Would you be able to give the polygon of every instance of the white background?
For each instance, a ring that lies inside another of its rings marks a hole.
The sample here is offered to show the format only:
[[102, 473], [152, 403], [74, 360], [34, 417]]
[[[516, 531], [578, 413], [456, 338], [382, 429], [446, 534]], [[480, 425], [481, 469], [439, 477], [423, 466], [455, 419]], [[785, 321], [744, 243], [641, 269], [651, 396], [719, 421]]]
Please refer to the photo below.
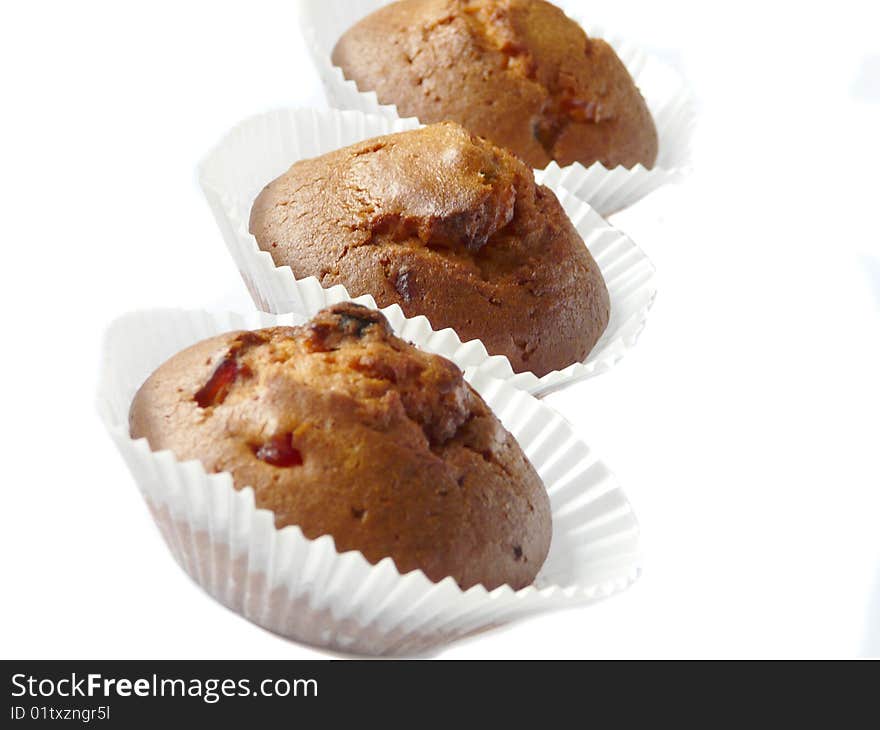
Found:
[[[659, 271], [660, 296], [639, 346], [613, 372], [550, 398], [616, 471], [643, 522], [645, 575], [631, 591], [597, 606], [538, 618], [455, 645], [441, 655], [447, 658], [880, 656], [880, 395], [880, 235], [876, 218], [880, 205], [880, 20], [877, 3], [703, 3], [594, 1], [587, 5], [596, 22], [627, 35], [680, 69], [694, 89], [700, 109], [693, 176], [680, 186], [663, 190], [613, 220], [651, 255]], [[96, 418], [93, 402], [102, 329], [124, 311], [157, 306], [250, 308], [250, 302], [195, 184], [194, 165], [227, 130], [245, 116], [277, 107], [323, 102], [298, 34], [294, 1], [276, 2], [8, 3], [0, 13], [0, 187], [3, 243], [3, 482], [0, 530], [2, 565], [0, 653], [4, 658], [295, 658], [328, 656], [267, 634], [212, 602], [173, 564], [123, 464]]]

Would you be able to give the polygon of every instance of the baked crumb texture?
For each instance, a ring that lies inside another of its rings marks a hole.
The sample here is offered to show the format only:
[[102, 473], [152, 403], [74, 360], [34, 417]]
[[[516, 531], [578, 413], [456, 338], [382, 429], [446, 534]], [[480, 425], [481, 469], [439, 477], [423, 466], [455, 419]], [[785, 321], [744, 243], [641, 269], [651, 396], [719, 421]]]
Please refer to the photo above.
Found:
[[404, 0], [381, 8], [345, 32], [333, 51], [332, 60], [362, 91], [375, 90], [381, 103], [396, 104], [402, 116], [415, 116], [425, 123], [453, 120], [515, 152], [530, 165], [541, 169], [554, 160], [564, 167], [578, 161], [587, 166], [599, 161], [607, 167], [644, 165], [650, 169], [657, 159], [658, 143], [656, 128], [646, 104], [628, 72], [612, 48], [601, 39], [588, 38], [583, 29], [552, 4], [539, 0]]
[[250, 228], [261, 249], [269, 252], [278, 266], [289, 265], [296, 277], [316, 276], [325, 287], [342, 284], [353, 297], [371, 293], [381, 308], [397, 302], [408, 316], [426, 315], [435, 329], [454, 328], [463, 341], [481, 339], [491, 354], [507, 356], [516, 372], [530, 371], [541, 376], [585, 359], [607, 326], [610, 313], [609, 295], [599, 269], [552, 190], [535, 184], [532, 170], [513, 155], [450, 121], [366, 141], [313, 159], [298, 162], [261, 192], [252, 209]]
[[150, 377], [135, 396], [130, 413], [131, 437], [148, 439], [152, 450], [171, 450], [179, 460], [199, 459], [209, 472], [231, 472], [236, 487], [252, 486], [257, 506], [273, 511], [277, 528], [297, 524], [309, 539], [331, 534], [339, 551], [360, 550], [372, 564], [390, 556], [402, 573], [421, 568], [435, 582], [451, 575], [463, 589], [482, 583], [488, 590], [507, 583], [516, 589], [530, 584], [547, 556], [551, 534], [550, 503], [542, 483], [520, 448], [451, 361], [419, 350], [394, 336], [382, 314], [347, 302], [322, 311], [308, 325], [224, 334], [200, 343], [174, 356]]

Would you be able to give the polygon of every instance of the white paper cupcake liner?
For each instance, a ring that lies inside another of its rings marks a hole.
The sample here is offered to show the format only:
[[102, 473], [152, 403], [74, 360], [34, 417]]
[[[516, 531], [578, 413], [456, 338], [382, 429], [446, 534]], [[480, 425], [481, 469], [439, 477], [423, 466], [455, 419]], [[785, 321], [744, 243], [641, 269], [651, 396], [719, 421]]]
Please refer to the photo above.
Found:
[[[299, 160], [317, 156], [372, 137], [418, 127], [416, 120], [396, 120], [349, 111], [302, 109], [281, 110], [253, 117], [236, 127], [204, 160], [200, 169], [200, 183], [227, 245], [259, 310], [277, 314], [293, 312], [308, 318], [327, 305], [352, 298], [342, 285], [324, 289], [315, 277], [297, 279], [289, 266], [277, 267], [269, 253], [261, 250], [248, 229], [251, 206], [262, 188]], [[406, 318], [398, 304], [383, 310], [398, 334], [416, 344], [454, 360], [460, 367], [511, 382], [514, 386], [539, 395], [608, 370], [634, 345], [645, 324], [656, 293], [654, 265], [628, 237], [611, 226], [592, 209], [560, 185], [550, 184], [597, 262], [608, 286], [611, 302], [611, 316], [608, 328], [586, 360], [539, 378], [530, 372], [515, 374], [506, 356], [490, 356], [479, 340], [463, 344], [451, 328], [436, 332], [425, 317]], [[375, 300], [369, 295], [354, 300], [375, 308]]]
[[[666, 183], [676, 181], [689, 171], [694, 113], [692, 98], [684, 82], [673, 69], [624, 40], [586, 21], [579, 13], [570, 14], [591, 36], [604, 39], [614, 48], [644, 96], [655, 122], [659, 138], [659, 154], [655, 166], [649, 170], [640, 164], [631, 169], [619, 167], [610, 170], [598, 162], [587, 168], [578, 163], [562, 168], [553, 162], [545, 171], [543, 182], [549, 185], [561, 184], [604, 216], [623, 210]], [[341, 69], [332, 63], [331, 54], [339, 38], [356, 22], [391, 0], [300, 0], [300, 18], [302, 33], [324, 87], [328, 102], [333, 107], [381, 115], [391, 119], [400, 118], [396, 106], [380, 104], [375, 92], [361, 92], [354, 81], [346, 80]]]
[[135, 392], [151, 372], [173, 354], [202, 339], [228, 331], [302, 323], [300, 316], [245, 315], [163, 310], [128, 315], [116, 321], [106, 334], [98, 396], [99, 412], [132, 473], [175, 559], [196, 583], [217, 600], [260, 626], [297, 641], [352, 653], [372, 655], [398, 655], [431, 652], [449, 641], [535, 613], [594, 601], [625, 589], [638, 576], [638, 523], [612, 473], [575, 434], [569, 424], [541, 402], [503, 382], [477, 374], [471, 381], [519, 442], [546, 485], [552, 503], [553, 537], [549, 555], [534, 585], [515, 592], [507, 585], [489, 592], [479, 585], [463, 592], [451, 578], [433, 584], [420, 570], [402, 576], [389, 558], [373, 566], [358, 552], [338, 553], [330, 536], [309, 541], [296, 526], [276, 530], [271, 512], [255, 508], [253, 489], [235, 490], [229, 473], [207, 474], [199, 461], [179, 462], [170, 451], [152, 452], [146, 440], [129, 437], [128, 411]]

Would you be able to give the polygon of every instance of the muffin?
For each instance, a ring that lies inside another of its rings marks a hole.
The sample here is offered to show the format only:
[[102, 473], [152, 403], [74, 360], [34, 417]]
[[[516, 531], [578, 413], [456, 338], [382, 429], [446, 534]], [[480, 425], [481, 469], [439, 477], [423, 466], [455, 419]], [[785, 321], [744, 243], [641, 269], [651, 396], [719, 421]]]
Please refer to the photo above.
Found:
[[551, 537], [550, 504], [543, 484], [521, 449], [451, 361], [423, 352], [394, 336], [382, 314], [347, 302], [322, 311], [304, 326], [227, 333], [196, 344], [162, 364], [139, 389], [130, 409], [130, 431], [133, 438], [146, 438], [153, 450], [171, 450], [179, 460], [199, 460], [209, 472], [230, 472], [236, 488], [253, 487], [257, 507], [272, 510], [277, 528], [296, 524], [309, 539], [331, 534], [339, 552], [359, 550], [372, 564], [390, 556], [402, 574], [419, 568], [434, 582], [452, 576], [464, 590], [479, 583], [490, 589], [506, 584], [518, 589], [532, 583], [548, 552]]
[[480, 338], [491, 354], [507, 356], [516, 372], [530, 371], [541, 376], [585, 359], [607, 326], [610, 313], [609, 295], [597, 265], [551, 189], [536, 184], [531, 169], [513, 155], [449, 122], [373, 139], [312, 159], [298, 162], [261, 192], [251, 209], [250, 228], [260, 248], [271, 254], [277, 266], [289, 266], [297, 278], [316, 276], [323, 286], [344, 285], [352, 297], [371, 293], [380, 307], [398, 303], [407, 316], [425, 315], [435, 329], [452, 327], [464, 341]]
[[586, 166], [599, 162], [608, 167], [654, 166], [658, 150], [657, 132], [648, 107], [623, 63], [604, 40], [589, 37], [556, 6], [542, 0], [403, 0], [381, 8], [349, 29], [336, 44], [331, 60], [363, 91], [375, 91], [381, 104], [396, 104], [401, 116], [416, 116], [424, 123], [453, 120], [511, 150], [533, 167], [544, 168], [553, 160], [563, 167], [579, 161]]

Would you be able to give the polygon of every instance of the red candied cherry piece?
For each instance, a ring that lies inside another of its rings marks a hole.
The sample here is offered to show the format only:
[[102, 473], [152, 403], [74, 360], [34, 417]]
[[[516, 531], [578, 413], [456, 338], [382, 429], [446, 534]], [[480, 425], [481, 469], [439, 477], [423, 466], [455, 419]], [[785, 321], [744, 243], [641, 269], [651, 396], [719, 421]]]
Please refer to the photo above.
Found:
[[228, 357], [222, 361], [206, 384], [195, 395], [195, 400], [200, 408], [206, 408], [222, 404], [236, 380], [240, 371], [239, 365], [236, 359]]
[[303, 465], [302, 453], [292, 445], [292, 434], [287, 433], [273, 436], [266, 442], [255, 449], [255, 457], [273, 466], [286, 468]]

